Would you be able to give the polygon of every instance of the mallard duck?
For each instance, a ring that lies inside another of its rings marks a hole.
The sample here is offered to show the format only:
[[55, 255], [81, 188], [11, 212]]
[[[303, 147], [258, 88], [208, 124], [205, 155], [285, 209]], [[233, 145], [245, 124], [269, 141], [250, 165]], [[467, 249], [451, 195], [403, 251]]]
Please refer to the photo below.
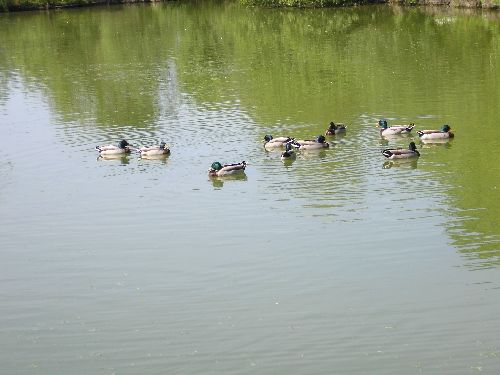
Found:
[[322, 149], [329, 148], [329, 143], [325, 142], [326, 138], [322, 135], [318, 135], [315, 140], [297, 140], [299, 141], [294, 140], [289, 143], [294, 147], [299, 149], [300, 150], [318, 150]]
[[218, 177], [227, 176], [244, 173], [246, 166], [246, 162], [244, 161], [240, 163], [222, 165], [220, 162], [216, 162], [212, 163], [211, 167], [208, 172], [209, 176], [214, 177]]
[[380, 135], [383, 136], [387, 136], [403, 134], [407, 134], [411, 132], [415, 125], [412, 123], [409, 125], [396, 125], [388, 127], [387, 121], [385, 120], [379, 120], [378, 125], [380, 128]]
[[280, 157], [283, 162], [288, 161], [294, 160], [296, 158], [296, 154], [292, 149], [291, 143], [287, 143], [285, 146], [285, 150], [281, 155], [281, 157]]
[[451, 131], [451, 129], [449, 125], [446, 124], [442, 126], [441, 130], [423, 130], [417, 131], [417, 133], [420, 139], [424, 141], [427, 140], [440, 140], [452, 138], [454, 137], [454, 135]]
[[112, 145], [100, 146], [96, 146], [95, 149], [98, 150], [100, 155], [117, 155], [126, 154], [130, 153], [131, 150], [130, 145], [126, 140], [121, 140], [118, 144], [117, 146]]
[[281, 148], [281, 147], [285, 146], [286, 143], [291, 141], [293, 139], [289, 137], [279, 137], [275, 138], [274, 139], [272, 135], [265, 135], [264, 140], [264, 147], [267, 149]]
[[416, 150], [416, 146], [414, 142], [410, 142], [409, 145], [408, 149], [386, 149], [382, 151], [382, 153], [386, 158], [391, 159], [401, 159], [416, 158], [420, 156], [420, 153]]
[[348, 127], [344, 124], [335, 124], [334, 122], [330, 122], [329, 126], [326, 131], [325, 134], [327, 136], [339, 134], [342, 134], [346, 132], [346, 127]]
[[155, 156], [168, 155], [170, 154], [170, 150], [166, 144], [166, 143], [162, 141], [159, 146], [145, 147], [143, 147], [136, 150], [140, 153], [141, 157], [146, 156]]

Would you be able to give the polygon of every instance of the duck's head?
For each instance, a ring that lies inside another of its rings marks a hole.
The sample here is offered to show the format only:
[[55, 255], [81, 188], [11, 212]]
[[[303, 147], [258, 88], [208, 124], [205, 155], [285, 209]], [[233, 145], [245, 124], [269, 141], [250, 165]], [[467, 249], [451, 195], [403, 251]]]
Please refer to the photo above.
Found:
[[325, 137], [322, 135], [318, 135], [316, 138], [316, 142], [319, 143], [324, 143], [325, 141]]
[[334, 122], [330, 122], [328, 129], [328, 130], [333, 131], [334, 131], [338, 128], [337, 127]]
[[127, 148], [125, 147], [129, 146], [129, 144], [126, 140], [122, 140], [118, 143], [118, 147], [122, 149]]
[[209, 168], [209, 172], [208, 170], [210, 176], [214, 176], [218, 174], [216, 173], [223, 168], [222, 164], [220, 162], [216, 161], [217, 162], [213, 162], [210, 169]]
[[414, 151], [416, 151], [416, 144], [414, 142], [410, 142], [409, 145], [409, 150]]
[[273, 136], [271, 135], [265, 135], [264, 138], [264, 142], [268, 142], [272, 140], [273, 138]]
[[443, 131], [441, 132], [448, 132], [452, 129], [451, 128], [449, 125], [445, 124], [446, 125], [443, 125], [441, 130]]
[[387, 129], [388, 127], [387, 121], [384, 119], [378, 121], [379, 127], [382, 129]]
[[165, 150], [166, 145], [167, 144], [163, 141], [162, 141], [159, 146], [159, 148], [163, 150], [164, 148]]

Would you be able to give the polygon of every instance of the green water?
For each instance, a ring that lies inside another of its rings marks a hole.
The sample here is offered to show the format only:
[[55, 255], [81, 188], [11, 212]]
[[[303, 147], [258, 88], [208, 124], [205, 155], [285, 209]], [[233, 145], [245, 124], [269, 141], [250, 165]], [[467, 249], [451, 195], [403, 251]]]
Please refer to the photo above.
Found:
[[[376, 6], [343, 9], [293, 10], [245, 8], [233, 3], [179, 2], [0, 15], [0, 373], [11, 374], [498, 374], [500, 370], [500, 172], [498, 153], [500, 142], [500, 20], [498, 12]], [[323, 133], [329, 121], [348, 123], [347, 135], [331, 137], [328, 151], [300, 153], [291, 165], [282, 164], [278, 152], [265, 152], [261, 141], [265, 134], [310, 138]], [[173, 153], [163, 160], [140, 160], [136, 154], [113, 160], [98, 159], [94, 146], [118, 142], [123, 137], [136, 146], [167, 141]], [[449, 124], [457, 137], [443, 144], [422, 144], [416, 135], [382, 139], [375, 125], [379, 118], [388, 118], [389, 124], [416, 123], [415, 131]], [[229, 163], [247, 160], [246, 176], [233, 179], [209, 179], [206, 171], [215, 160]], [[412, 139], [422, 155], [416, 162], [388, 163], [380, 153], [384, 148], [406, 147]]]

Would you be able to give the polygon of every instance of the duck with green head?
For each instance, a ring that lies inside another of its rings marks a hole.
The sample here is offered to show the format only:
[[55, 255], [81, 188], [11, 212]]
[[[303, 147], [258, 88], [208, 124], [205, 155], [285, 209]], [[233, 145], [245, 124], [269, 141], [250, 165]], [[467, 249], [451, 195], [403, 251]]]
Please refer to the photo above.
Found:
[[421, 155], [420, 154], [417, 150], [414, 142], [410, 142], [408, 149], [398, 148], [400, 149], [386, 149], [382, 151], [382, 153], [386, 158], [391, 159], [402, 159], [417, 158]]
[[295, 141], [290, 142], [291, 145], [301, 151], [312, 150], [319, 150], [329, 148], [329, 144], [330, 143], [326, 142], [325, 136], [321, 135], [319, 135], [313, 140], [297, 140], [299, 141], [293, 140]]
[[136, 150], [140, 153], [141, 158], [142, 157], [170, 155], [170, 149], [166, 143], [162, 141], [158, 146], [142, 147]]
[[95, 148], [99, 153], [99, 154], [103, 156], [110, 155], [122, 155], [127, 154], [131, 152], [131, 145], [125, 140], [121, 140], [118, 144], [117, 146], [113, 145], [97, 146]]
[[417, 131], [417, 133], [419, 137], [422, 141], [429, 140], [440, 140], [453, 138], [454, 136], [449, 125], [445, 124], [440, 130], [425, 130]]
[[217, 162], [212, 163], [211, 167], [208, 172], [210, 177], [218, 177], [229, 176], [239, 174], [245, 174], [246, 162], [244, 161], [240, 163], [230, 164], [224, 164], [224, 165], [217, 161]]
[[412, 123], [408, 125], [394, 125], [389, 127], [387, 121], [388, 120], [383, 119], [378, 121], [378, 126], [380, 129], [380, 135], [383, 136], [389, 136], [396, 135], [409, 134], [414, 127], [415, 125]]

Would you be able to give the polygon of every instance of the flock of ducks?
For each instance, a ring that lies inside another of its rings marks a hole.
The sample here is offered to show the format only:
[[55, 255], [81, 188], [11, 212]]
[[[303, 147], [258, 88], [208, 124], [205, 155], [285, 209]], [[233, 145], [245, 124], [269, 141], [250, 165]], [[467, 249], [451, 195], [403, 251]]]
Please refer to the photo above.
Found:
[[[324, 135], [318, 135], [315, 139], [309, 140], [299, 140], [289, 137], [277, 137], [275, 138], [271, 135], [265, 135], [264, 140], [264, 148], [269, 151], [284, 148], [284, 152], [282, 152], [280, 157], [283, 162], [292, 161], [296, 158], [296, 153], [294, 149], [299, 151], [320, 150], [329, 148], [329, 144], [326, 140], [325, 136], [332, 136], [346, 133], [347, 127], [345, 124], [337, 124], [330, 122], [329, 126], [326, 130]], [[122, 156], [133, 151], [138, 152], [141, 158], [153, 158], [164, 157], [170, 154], [170, 150], [166, 143], [162, 142], [157, 146], [134, 148], [125, 140], [121, 140], [117, 145], [95, 146], [98, 152], [100, 157], [110, 157]], [[222, 177], [244, 173], [245, 169], [247, 165], [245, 161], [240, 163], [228, 164], [222, 164], [217, 161], [213, 163], [208, 171], [209, 177]], [[454, 137], [449, 125], [443, 125], [441, 129], [437, 130], [422, 130], [416, 132], [420, 140], [430, 142], [447, 140]], [[389, 159], [410, 159], [417, 158], [421, 155], [417, 150], [414, 142], [410, 142], [408, 148], [386, 149], [382, 150], [382, 155]], [[415, 126], [414, 124], [389, 126], [385, 119], [377, 121], [381, 137], [388, 137], [409, 134]]]

